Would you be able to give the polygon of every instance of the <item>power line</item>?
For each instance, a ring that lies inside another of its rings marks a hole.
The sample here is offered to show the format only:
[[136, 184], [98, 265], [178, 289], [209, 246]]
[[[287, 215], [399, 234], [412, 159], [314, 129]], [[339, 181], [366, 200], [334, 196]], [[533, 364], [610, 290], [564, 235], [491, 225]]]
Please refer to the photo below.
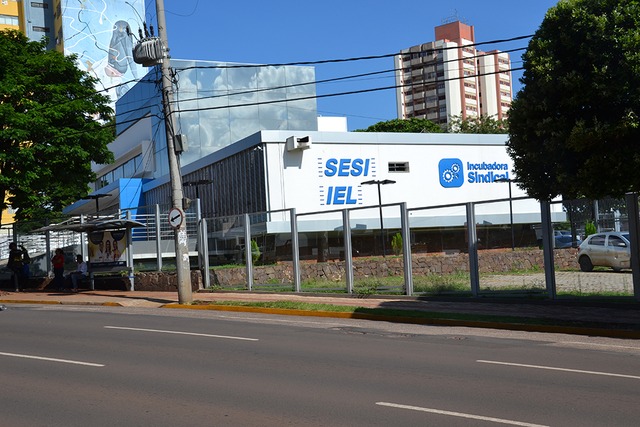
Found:
[[[243, 107], [265, 105], [286, 102], [292, 102], [314, 99], [326, 98], [375, 92], [381, 91], [415, 86], [415, 84], [410, 83], [406, 84], [379, 87], [334, 93], [333, 93], [301, 97], [289, 99], [283, 99], [221, 106], [207, 107], [203, 107], [192, 109], [185, 109], [179, 111], [182, 113]], [[437, 79], [433, 81], [418, 83], [418, 85], [425, 84], [433, 84], [464, 79], [468, 79], [507, 72], [524, 70], [524, 67], [513, 68], [484, 73], [480, 73], [464, 76], [460, 76], [444, 79]], [[125, 124], [135, 123], [145, 117], [155, 117], [162, 120], [164, 117], [158, 114], [145, 114], [145, 116], [113, 124], [107, 124], [102, 127], [113, 127]], [[58, 138], [62, 138], [79, 134], [86, 133], [86, 131], [78, 130], [78, 131], [62, 135]]]
[[[198, 66], [186, 67], [180, 70], [198, 69], [219, 68], [221, 69], [238, 68], [275, 67], [301, 65], [313, 65], [331, 63], [352, 62], [365, 60], [380, 59], [403, 55], [403, 53], [392, 53], [387, 54], [367, 56], [346, 58], [296, 62], [284, 63], [262, 64], [242, 64], [228, 65], [206, 66]], [[430, 52], [445, 50], [459, 49], [466, 47], [474, 47], [489, 44], [496, 44], [520, 40], [533, 37], [533, 34], [520, 36], [507, 39], [499, 39], [458, 46], [452, 46], [429, 49], [415, 52], [415, 53]]]
[[[313, 95], [293, 99], [273, 100], [251, 103], [181, 110], [180, 113], [198, 111], [270, 104], [271, 103], [292, 102], [304, 100], [342, 96], [373, 92], [411, 86], [407, 85], [397, 85], [318, 95]], [[181, 100], [175, 102], [187, 102], [219, 97], [226, 97], [272, 90], [276, 90], [306, 85], [334, 82], [399, 71], [395, 69], [378, 71], [296, 84], [279, 86], [225, 94]], [[232, 65], [198, 66], [175, 69], [179, 72], [192, 69], [205, 68], [253, 68], [257, 67], [305, 65], [341, 62], [380, 58], [401, 55], [395, 53], [384, 55], [359, 57], [353, 58], [274, 64], [250, 65]], [[147, 73], [143, 78], [133, 79], [96, 92], [104, 92], [131, 83], [145, 83], [158, 84], [158, 80], [144, 79], [151, 74]], [[500, 39], [470, 44], [463, 47], [478, 46], [493, 43], [499, 43], [518, 40], [531, 37], [531, 34], [507, 39]], [[524, 69], [520, 67], [496, 72], [437, 80], [428, 83], [435, 83], [464, 78], [470, 78], [493, 74], [505, 71], [515, 71]], [[113, 127], [138, 122], [142, 117], [121, 121], [114, 124], [106, 124], [102, 127]], [[459, 49], [455, 46], [424, 50], [411, 53], [431, 52], [448, 49]], [[62, 105], [73, 100], [69, 100], [54, 105], [38, 106], [43, 109], [53, 108], [58, 105]], [[465, 57], [471, 59], [495, 54], [491, 53], [483, 53], [473, 56]], [[121, 113], [115, 112], [114, 118], [132, 113], [131, 109]], [[508, 53], [526, 49], [527, 48], [515, 48], [500, 53]], [[73, 135], [87, 132], [82, 130], [66, 135]], [[463, 58], [458, 58], [441, 62], [457, 61]], [[156, 114], [151, 114], [151, 116], [161, 118]]]
[[[277, 64], [264, 64], [260, 65], [250, 64], [226, 65], [198, 66], [179, 68], [174, 68], [179, 72], [194, 69], [214, 69], [271, 67], [284, 66], [307, 65], [356, 61], [371, 59], [376, 59], [402, 55], [402, 54], [395, 53], [390, 54], [339, 59], [332, 59], [315, 61], [297, 62]], [[227, 93], [220, 95], [214, 95], [210, 97], [201, 97], [178, 101], [185, 102], [211, 98], [222, 97], [260, 92], [264, 91], [284, 89], [313, 84], [332, 82], [398, 71], [398, 69], [378, 71], [350, 76], [346, 76], [312, 82], [300, 83], [292, 85], [288, 85], [237, 92], [232, 94]], [[532, 37], [532, 35], [526, 35], [505, 39], [499, 39], [487, 41], [461, 46], [454, 46], [430, 49], [413, 52], [412, 53], [434, 52], [442, 50], [457, 49], [461, 47], [470, 47], [514, 41]], [[148, 72], [144, 77], [133, 79], [108, 87], [96, 91], [96, 93], [106, 92], [131, 83], [145, 83], [158, 84], [158, 80], [144, 80], [149, 74]], [[42, 109], [55, 108], [75, 100], [66, 100], [53, 105], [42, 105], [37, 107], [36, 111]], [[466, 57], [470, 59], [493, 55], [493, 53], [483, 53], [478, 55]], [[121, 114], [114, 110], [114, 119], [122, 115], [130, 113], [129, 109]], [[500, 53], [509, 53], [525, 49], [527, 48], [518, 48], [510, 50], [502, 51]], [[457, 61], [460, 59], [451, 59], [453, 60], [442, 61], [442, 63]], [[137, 101], [131, 101], [132, 105]], [[121, 103], [122, 106], [127, 105]]]
[[[413, 84], [403, 84], [399, 85], [365, 89], [320, 95], [314, 95], [303, 97], [287, 99], [273, 100], [249, 103], [241, 104], [219, 106], [211, 107], [204, 107], [193, 109], [187, 109], [181, 110], [181, 113], [199, 111], [204, 111], [221, 109], [263, 105], [287, 102], [293, 102], [305, 100], [357, 94], [375, 92], [385, 90], [416, 86]], [[508, 71], [514, 71], [523, 70], [525, 67], [519, 67], [506, 70], [500, 70], [492, 72], [472, 74], [472, 75], [452, 77], [452, 78], [436, 80], [428, 82], [430, 84], [440, 83], [445, 82], [497, 74]], [[426, 84], [427, 82], [421, 83]]]
[[[333, 78], [300, 83], [263, 88], [247, 90], [236, 92], [227, 92], [219, 95], [215, 95], [200, 97], [186, 99], [182, 99], [174, 102], [187, 102], [226, 97], [250, 94], [274, 90], [279, 90], [303, 86], [334, 82], [370, 76], [390, 73], [400, 71], [402, 68], [394, 68], [392, 69], [358, 74]], [[485, 53], [467, 57], [463, 59], [475, 59], [493, 55], [489, 53]], [[443, 64], [453, 62], [459, 62], [462, 58], [457, 58], [439, 62], [439, 64]], [[515, 48], [500, 53], [509, 53], [524, 50], [527, 48]], [[460, 71], [460, 69], [454, 69], [451, 71]], [[177, 69], [180, 70], [187, 70], [185, 69]]]

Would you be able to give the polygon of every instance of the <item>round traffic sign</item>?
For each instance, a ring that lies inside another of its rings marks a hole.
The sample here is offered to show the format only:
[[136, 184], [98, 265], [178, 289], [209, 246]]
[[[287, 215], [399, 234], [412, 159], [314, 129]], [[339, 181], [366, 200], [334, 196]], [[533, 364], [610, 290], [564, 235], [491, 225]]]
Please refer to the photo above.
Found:
[[173, 207], [169, 212], [168, 217], [170, 225], [174, 228], [178, 228], [181, 226], [184, 219], [184, 214], [182, 210], [176, 207]]

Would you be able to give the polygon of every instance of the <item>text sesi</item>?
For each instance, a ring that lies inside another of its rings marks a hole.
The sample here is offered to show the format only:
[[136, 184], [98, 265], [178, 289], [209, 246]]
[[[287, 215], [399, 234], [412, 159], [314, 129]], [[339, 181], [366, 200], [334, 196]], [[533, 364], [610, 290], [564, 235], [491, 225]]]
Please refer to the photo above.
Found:
[[357, 158], [353, 159], [345, 158], [342, 159], [330, 158], [325, 163], [324, 175], [328, 177], [339, 176], [344, 177], [351, 176], [355, 177], [360, 176], [367, 176], [369, 173], [370, 163], [370, 159], [365, 159]]

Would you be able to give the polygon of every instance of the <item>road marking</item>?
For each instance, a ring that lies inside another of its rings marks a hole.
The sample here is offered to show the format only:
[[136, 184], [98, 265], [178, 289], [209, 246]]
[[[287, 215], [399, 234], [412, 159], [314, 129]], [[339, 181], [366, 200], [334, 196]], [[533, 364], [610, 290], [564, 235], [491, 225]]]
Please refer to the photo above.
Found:
[[640, 376], [629, 375], [595, 371], [580, 370], [574, 369], [562, 368], [545, 366], [533, 365], [514, 363], [493, 361], [483, 360], [477, 360], [478, 363], [482, 363], [502, 365], [539, 369], [560, 371], [576, 373], [581, 373], [595, 375], [607, 376], [625, 378], [636, 379], [640, 379]]
[[45, 357], [29, 355], [0, 352], [1, 357], [2, 356], [14, 357], [21, 358], [48, 361], [71, 364], [95, 367], [103, 367], [106, 365], [87, 362], [75, 361], [73, 360], [61, 359]]
[[124, 327], [108, 326], [104, 326], [104, 328], [111, 329], [125, 330], [145, 332], [150, 332], [170, 334], [184, 335], [217, 338], [230, 339], [237, 340], [254, 341], [258, 341], [258, 339], [252, 338], [218, 335], [197, 333], [178, 331], [159, 330], [151, 329]]
[[450, 411], [406, 405], [384, 402], [377, 402], [376, 405], [391, 407], [395, 408], [411, 410], [451, 416], [492, 422], [526, 427], [549, 427], [545, 425], [535, 424], [511, 420], [483, 416]]

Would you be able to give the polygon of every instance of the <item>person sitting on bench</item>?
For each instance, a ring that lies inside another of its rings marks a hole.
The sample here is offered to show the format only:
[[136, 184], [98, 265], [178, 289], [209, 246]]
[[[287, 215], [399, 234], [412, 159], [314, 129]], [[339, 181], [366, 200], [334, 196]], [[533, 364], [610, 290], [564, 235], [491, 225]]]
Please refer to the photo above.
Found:
[[82, 255], [77, 255], [76, 257], [77, 269], [69, 275], [72, 285], [72, 291], [77, 293], [78, 289], [78, 283], [82, 281], [83, 279], [87, 277], [87, 263], [83, 259]]

